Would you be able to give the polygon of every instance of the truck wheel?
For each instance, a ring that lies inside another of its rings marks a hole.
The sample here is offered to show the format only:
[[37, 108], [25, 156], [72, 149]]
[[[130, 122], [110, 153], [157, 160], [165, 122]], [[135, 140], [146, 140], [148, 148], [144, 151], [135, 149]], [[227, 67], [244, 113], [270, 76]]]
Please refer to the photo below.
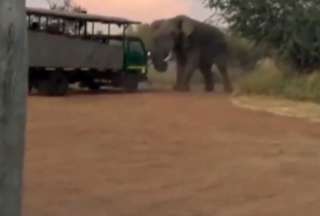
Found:
[[33, 81], [32, 83], [31, 79], [29, 79], [28, 84], [28, 94], [31, 94], [34, 86], [33, 85]]
[[99, 83], [93, 82], [89, 82], [88, 84], [88, 88], [93, 91], [99, 91], [101, 89], [101, 85]]
[[39, 81], [38, 88], [39, 93], [42, 94], [50, 96], [63, 96], [67, 93], [69, 86], [68, 80], [65, 74], [61, 72], [53, 72], [49, 74], [49, 76], [45, 79], [43, 79]]
[[130, 93], [137, 92], [139, 83], [139, 79], [137, 74], [133, 73], [129, 73], [125, 75], [123, 82], [123, 86], [125, 91]]

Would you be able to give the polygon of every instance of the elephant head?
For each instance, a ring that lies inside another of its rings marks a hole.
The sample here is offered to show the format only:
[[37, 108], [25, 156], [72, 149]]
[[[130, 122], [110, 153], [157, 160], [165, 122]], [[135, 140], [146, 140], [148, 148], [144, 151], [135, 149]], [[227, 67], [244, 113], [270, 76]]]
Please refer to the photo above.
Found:
[[151, 58], [154, 65], [157, 70], [162, 72], [167, 70], [168, 66], [168, 59], [172, 58], [172, 54], [177, 46], [182, 46], [182, 41], [186, 41], [186, 40], [192, 33], [195, 27], [191, 19], [185, 16], [178, 16], [173, 18], [164, 20], [157, 20], [151, 24], [152, 34], [152, 41]]

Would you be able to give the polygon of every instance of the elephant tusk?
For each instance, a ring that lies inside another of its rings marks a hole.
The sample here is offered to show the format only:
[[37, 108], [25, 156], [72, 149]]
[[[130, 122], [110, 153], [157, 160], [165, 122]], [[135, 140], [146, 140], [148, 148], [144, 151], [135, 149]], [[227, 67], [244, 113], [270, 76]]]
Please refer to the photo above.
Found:
[[174, 58], [173, 54], [172, 53], [171, 51], [166, 58], [164, 60], [165, 62], [169, 62], [173, 60]]

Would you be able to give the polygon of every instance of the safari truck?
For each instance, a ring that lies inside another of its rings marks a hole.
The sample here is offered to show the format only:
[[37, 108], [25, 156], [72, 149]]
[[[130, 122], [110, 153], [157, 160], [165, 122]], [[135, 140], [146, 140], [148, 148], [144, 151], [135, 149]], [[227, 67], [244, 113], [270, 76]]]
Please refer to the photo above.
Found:
[[70, 85], [74, 84], [81, 88], [86, 88], [92, 90], [97, 90], [105, 86], [121, 88], [129, 92], [133, 92], [138, 90], [139, 82], [147, 79], [148, 67], [147, 68], [148, 57], [146, 49], [142, 40], [136, 37], [128, 36], [127, 33], [128, 26], [141, 23], [122, 18], [110, 17], [80, 13], [65, 12], [35, 8], [28, 8], [27, 13], [29, 49], [29, 90], [35, 89], [41, 94], [55, 96], [62, 96], [67, 93]]

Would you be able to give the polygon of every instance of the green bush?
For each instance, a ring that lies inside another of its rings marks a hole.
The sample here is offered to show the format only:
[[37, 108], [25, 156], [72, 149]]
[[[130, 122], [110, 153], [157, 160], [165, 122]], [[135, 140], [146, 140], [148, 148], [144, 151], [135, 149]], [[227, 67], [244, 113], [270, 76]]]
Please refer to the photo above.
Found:
[[272, 95], [277, 93], [281, 91], [282, 86], [285, 79], [286, 75], [283, 71], [281, 71], [273, 61], [269, 60], [265, 60], [260, 63], [256, 67], [253, 72], [251, 72], [244, 76], [244, 78], [240, 79], [238, 85], [241, 92], [250, 94], [254, 93], [255, 94], [263, 94]]
[[273, 60], [270, 59], [262, 61], [260, 64], [259, 63], [253, 71], [249, 73], [238, 82], [238, 93], [243, 94], [260, 94], [265, 95], [280, 96], [292, 99], [301, 100], [310, 100], [320, 102], [320, 73], [313, 73], [309, 75], [299, 75], [287, 67], [278, 64]]
[[244, 1], [238, 0], [200, 0], [207, 2], [208, 6], [215, 9], [221, 13], [229, 25], [233, 32], [237, 32], [247, 39], [256, 43], [265, 42], [273, 46], [282, 57], [291, 61], [294, 66], [300, 71], [312, 71], [320, 66], [320, 13], [319, 0], [248, 0]]
[[267, 46], [261, 46], [263, 45], [258, 46], [251, 42], [246, 39], [243, 38], [236, 34], [229, 34], [227, 37], [229, 48], [230, 58], [229, 63], [231, 67], [238, 67], [239, 69], [246, 70], [252, 70], [255, 65], [257, 62], [259, 60], [267, 55], [268, 55], [268, 51]]
[[283, 91], [283, 95], [289, 98], [293, 99], [306, 100], [310, 100], [318, 102], [320, 102], [320, 76], [319, 74], [315, 74], [313, 75], [306, 75], [303, 77], [299, 77], [291, 78], [286, 85], [284, 85]]

